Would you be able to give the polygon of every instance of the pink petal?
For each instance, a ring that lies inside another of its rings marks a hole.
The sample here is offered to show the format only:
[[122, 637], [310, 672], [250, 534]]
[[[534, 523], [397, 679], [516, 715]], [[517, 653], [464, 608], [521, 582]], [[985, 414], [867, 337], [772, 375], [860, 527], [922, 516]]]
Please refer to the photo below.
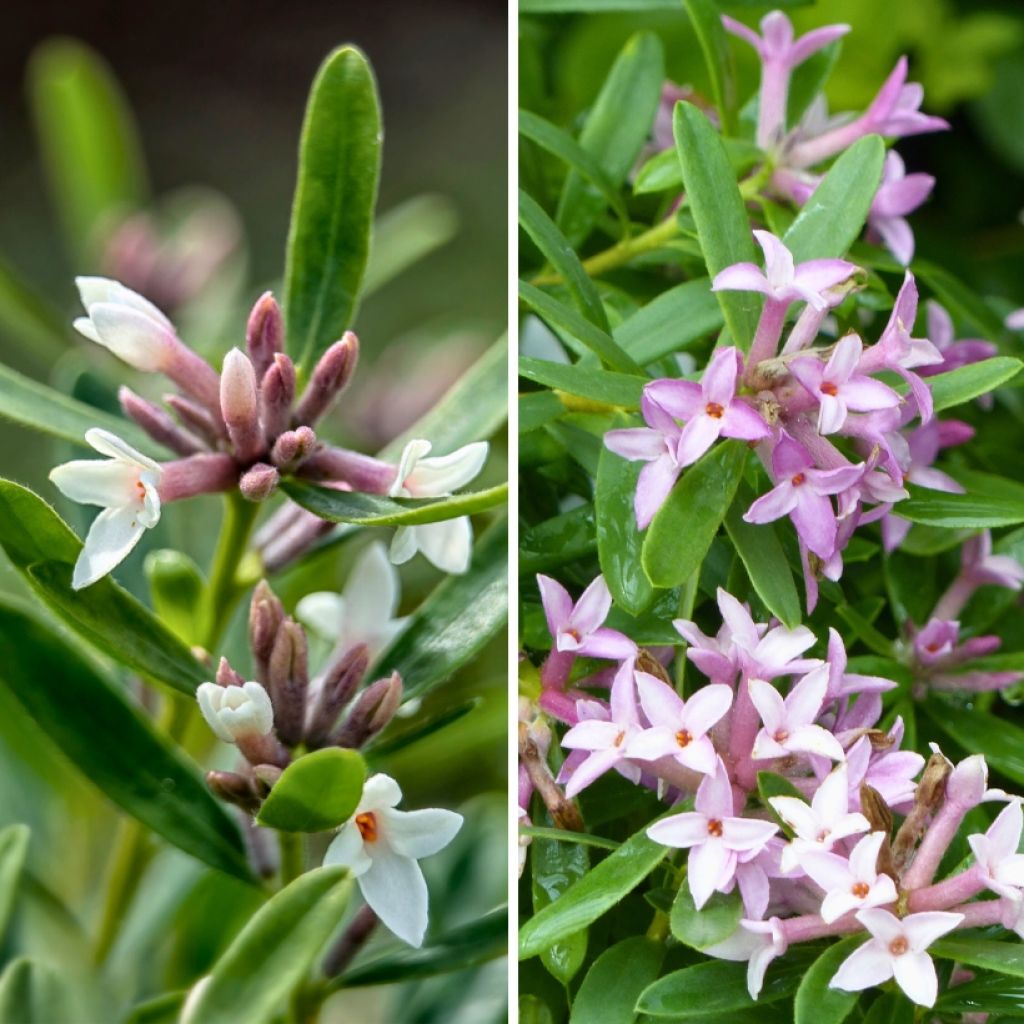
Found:
[[781, 481], [777, 486], [754, 502], [743, 516], [744, 520], [749, 523], [762, 524], [776, 520], [792, 512], [796, 507], [798, 500], [797, 490], [788, 479]]
[[674, 756], [681, 752], [674, 733], [664, 726], [645, 730], [630, 738], [627, 749], [627, 757], [648, 761], [654, 761], [667, 756]]
[[603, 750], [593, 753], [580, 763], [566, 784], [565, 789], [566, 796], [571, 799], [615, 766], [620, 760], [619, 749], [613, 748], [609, 750]]
[[654, 823], [647, 830], [647, 835], [653, 840], [663, 845], [675, 848], [685, 848], [704, 843], [708, 838], [708, 821], [705, 815], [692, 812], [686, 812], [670, 816]]
[[807, 449], [788, 434], [784, 432], [773, 450], [772, 464], [775, 475], [779, 478], [789, 478], [812, 467], [813, 462]]
[[[843, 889], [836, 888], [828, 892], [822, 902], [819, 913], [822, 919], [826, 924], [830, 924], [852, 910], [862, 905], [862, 899], [852, 894], [852, 890], [848, 887]], [[806, 870], [812, 855], [806, 855], [800, 864]]]
[[820, 434], [825, 435], [833, 434], [840, 430], [846, 421], [847, 413], [847, 408], [842, 398], [838, 395], [831, 395], [820, 393], [816, 396], [819, 401], [819, 413], [817, 426]]
[[813, 54], [849, 32], [851, 27], [845, 24], [838, 24], [813, 30], [798, 38], [791, 48], [789, 60], [792, 68], [802, 63]]
[[860, 338], [853, 332], [842, 337], [835, 346], [826, 366], [824, 377], [835, 384], [841, 384], [848, 380], [853, 373], [861, 357], [863, 346]]
[[797, 502], [791, 513], [792, 520], [801, 538], [810, 550], [823, 559], [828, 559], [834, 553], [836, 534], [836, 522], [831, 503], [827, 497], [812, 492], [808, 487], [797, 488]]
[[715, 772], [706, 776], [702, 781], [696, 793], [695, 806], [697, 811], [709, 818], [721, 819], [733, 816], [733, 794], [728, 774], [720, 758]]
[[589, 634], [603, 623], [611, 609], [612, 597], [603, 576], [599, 575], [589, 585], [575, 604], [569, 624], [582, 634]]
[[638, 477], [634, 506], [638, 529], [643, 530], [648, 526], [669, 495], [681, 472], [673, 456], [666, 453], [643, 468]]
[[901, 400], [900, 396], [885, 384], [865, 376], [857, 376], [851, 378], [841, 387], [841, 394], [848, 407], [856, 411], [870, 411], [894, 407], [900, 404]]
[[1000, 813], [985, 834], [992, 845], [993, 853], [1000, 859], [1017, 852], [1024, 823], [1024, 814], [1018, 801], [1012, 801]]
[[736, 864], [736, 854], [727, 848], [721, 840], [710, 839], [701, 845], [692, 846], [688, 859], [688, 883], [697, 909], [701, 909], [714, 891], [725, 885], [734, 872]]
[[614, 746], [616, 740], [621, 731], [621, 727], [613, 722], [596, 720], [586, 720], [579, 723], [571, 728], [563, 737], [562, 745], [568, 749], [578, 749], [592, 751], [602, 750]]
[[629, 428], [609, 431], [604, 436], [604, 444], [611, 451], [631, 461], [650, 461], [656, 459], [665, 453], [665, 438], [660, 432], [646, 428]]
[[849, 862], [850, 869], [856, 878], [865, 881], [873, 881], [877, 876], [877, 859], [883, 841], [885, 837], [884, 833], [879, 831], [867, 835], [857, 843], [850, 855]]
[[903, 217], [895, 217], [873, 216], [870, 223], [873, 230], [877, 232], [886, 247], [901, 265], [906, 266], [912, 261], [915, 250], [915, 241], [912, 229], [909, 223]]
[[676, 453], [677, 464], [683, 467], [693, 464], [706, 452], [719, 437], [722, 429], [722, 420], [701, 412], [688, 422], [681, 433]]
[[770, 838], [778, 832], [778, 827], [774, 823], [751, 818], [728, 817], [723, 820], [723, 841], [729, 848], [738, 852], [759, 850], [767, 843]]
[[851, 873], [849, 864], [846, 859], [829, 852], [810, 851], [800, 860], [800, 865], [809, 877], [827, 893], [840, 889], [849, 889], [857, 877]]
[[761, 416], [742, 399], [736, 399], [727, 406], [722, 421], [721, 435], [727, 437], [750, 441], [762, 439], [771, 436], [771, 430]]
[[855, 265], [846, 261], [837, 259], [810, 260], [798, 265], [795, 270], [794, 284], [800, 291], [820, 294], [849, 279], [858, 270]]
[[634, 642], [623, 634], [613, 629], [602, 627], [591, 631], [579, 645], [576, 651], [580, 654], [595, 658], [614, 660], [620, 660], [631, 656], [636, 653], [636, 646]]
[[736, 382], [740, 364], [739, 351], [733, 347], [716, 349], [703, 375], [701, 382], [702, 392], [706, 403], [717, 403], [724, 408], [730, 404], [735, 396]]
[[817, 400], [820, 396], [820, 387], [824, 377], [825, 367], [818, 359], [812, 356], [807, 356], [792, 361], [789, 366], [790, 372], [809, 393]]
[[872, 205], [872, 215], [884, 218], [903, 217], [915, 210], [927, 200], [935, 185], [935, 178], [928, 174], [916, 173], [889, 184], [880, 189]]
[[682, 711], [681, 724], [694, 735], [703, 736], [724, 716], [732, 704], [733, 694], [731, 687], [723, 684], [711, 684], [700, 689], [687, 701]]
[[648, 719], [652, 725], [678, 730], [683, 722], [685, 706], [683, 701], [671, 686], [649, 673], [637, 671], [635, 675], [641, 705]]
[[770, 232], [762, 230], [754, 230], [753, 233], [758, 244], [764, 253], [765, 263], [765, 273], [770, 289], [774, 292], [790, 286], [794, 279], [795, 270], [792, 254], [780, 239]]
[[679, 762], [695, 771], [705, 775], [710, 775], [716, 770], [718, 755], [711, 741], [705, 736], [701, 736], [691, 742], [684, 748], [676, 747], [674, 754]]
[[892, 957], [880, 944], [872, 940], [855, 950], [842, 964], [830, 982], [828, 987], [849, 991], [858, 991], [880, 985], [893, 976]]
[[537, 575], [537, 582], [550, 634], [554, 638], [561, 627], [567, 624], [573, 608], [572, 598], [564, 587], [554, 579], [543, 575]]
[[755, 31], [733, 18], [727, 15], [721, 15], [722, 24], [728, 32], [746, 41], [760, 53], [761, 47], [761, 39]]
[[727, 267], [718, 273], [713, 280], [712, 291], [730, 290], [759, 292], [765, 294], [771, 294], [771, 289], [764, 273], [753, 264], [744, 262]]
[[689, 420], [703, 410], [706, 403], [700, 385], [691, 381], [668, 379], [660, 379], [647, 384], [644, 389], [644, 395], [669, 414], [679, 420]]
[[777, 731], [785, 728], [787, 719], [786, 707], [782, 697], [773, 685], [763, 680], [757, 679], [750, 679], [747, 684], [750, 698], [758, 712], [766, 730], [769, 734], [773, 734]]

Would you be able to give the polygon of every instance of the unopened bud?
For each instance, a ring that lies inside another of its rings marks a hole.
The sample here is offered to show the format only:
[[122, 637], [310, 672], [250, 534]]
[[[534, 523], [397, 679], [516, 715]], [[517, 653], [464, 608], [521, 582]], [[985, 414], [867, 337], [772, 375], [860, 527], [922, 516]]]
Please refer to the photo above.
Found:
[[358, 337], [349, 330], [342, 338], [327, 349], [316, 365], [296, 411], [295, 422], [311, 426], [322, 416], [351, 380], [356, 368], [359, 350]]
[[208, 787], [218, 798], [238, 806], [250, 813], [255, 813], [260, 808], [260, 800], [253, 788], [249, 779], [236, 772], [211, 770], [207, 772], [206, 779]]
[[262, 378], [273, 362], [275, 354], [283, 350], [284, 326], [280, 306], [268, 290], [257, 300], [253, 307], [248, 320], [246, 334], [246, 347], [258, 378]]
[[278, 734], [287, 745], [294, 746], [302, 740], [305, 720], [305, 701], [308, 684], [308, 652], [305, 632], [299, 624], [291, 619], [286, 619], [279, 630], [269, 660], [268, 675]]
[[271, 764], [257, 764], [253, 766], [253, 773], [264, 792], [268, 792], [283, 774], [283, 769], [277, 765]]
[[257, 677], [262, 683], [267, 684], [269, 660], [280, 628], [285, 618], [283, 606], [266, 581], [262, 579], [254, 589], [250, 605], [249, 626], [249, 634], [250, 646], [253, 654]]
[[245, 499], [254, 502], [262, 502], [268, 498], [274, 493], [280, 478], [278, 470], [273, 466], [261, 462], [255, 464], [242, 474], [239, 481], [239, 490]]
[[282, 353], [278, 353], [262, 378], [261, 389], [261, 412], [266, 440], [270, 443], [289, 427], [296, 386], [296, 378], [294, 364], [288, 356]]
[[177, 425], [167, 412], [133, 392], [123, 385], [118, 392], [119, 403], [126, 416], [131, 419], [156, 441], [177, 454], [186, 456], [202, 451], [204, 446], [201, 440], [193, 434]]
[[398, 673], [393, 673], [390, 677], [376, 681], [364, 691], [357, 700], [344, 724], [331, 739], [334, 745], [357, 749], [363, 746], [390, 722], [401, 703], [403, 691], [402, 680]]
[[301, 426], [296, 429], [287, 431], [279, 435], [274, 444], [271, 457], [272, 462], [284, 472], [289, 472], [297, 467], [316, 450], [317, 442], [316, 436], [313, 430], [307, 426]]
[[270, 733], [274, 725], [274, 712], [268, 692], [257, 682], [245, 682], [240, 686], [225, 686], [207, 682], [199, 685], [196, 694], [202, 714], [211, 728], [220, 739], [228, 743], [237, 743], [240, 739], [250, 736], [264, 736]]
[[259, 401], [256, 376], [252, 363], [238, 348], [232, 348], [225, 357], [220, 382], [220, 404], [221, 412], [237, 457], [241, 462], [250, 462], [264, 450], [263, 436], [259, 418]]
[[217, 684], [223, 687], [232, 686], [242, 687], [246, 680], [236, 671], [231, 666], [225, 657], [221, 656], [216, 675], [216, 680]]
[[218, 414], [215, 418], [206, 408], [181, 395], [173, 394], [165, 394], [162, 399], [174, 412], [186, 427], [198, 434], [214, 448], [219, 441], [227, 436], [226, 429]]
[[366, 644], [358, 644], [343, 653], [328, 666], [319, 689], [319, 700], [309, 719], [306, 730], [306, 744], [313, 748], [323, 746], [341, 711], [351, 700], [362, 680], [369, 663], [369, 653]]

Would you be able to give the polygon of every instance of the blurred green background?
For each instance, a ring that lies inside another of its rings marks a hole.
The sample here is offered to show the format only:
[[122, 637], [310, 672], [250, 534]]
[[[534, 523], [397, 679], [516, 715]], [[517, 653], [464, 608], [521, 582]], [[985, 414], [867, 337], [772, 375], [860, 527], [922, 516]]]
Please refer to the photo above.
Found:
[[[116, 408], [116, 386], [122, 382], [158, 400], [161, 383], [135, 374], [69, 329], [79, 311], [73, 276], [107, 272], [163, 303], [183, 337], [218, 364], [228, 347], [243, 345], [247, 310], [264, 289], [279, 290], [305, 99], [319, 62], [338, 44], [351, 41], [367, 52], [381, 91], [385, 139], [372, 291], [357, 316], [363, 355], [356, 381], [322, 430], [330, 438], [372, 453], [418, 418], [506, 329], [507, 48], [505, 3], [468, 0], [357, 2], [128, 4], [88, 2], [23, 4], [0, 38], [0, 361], [102, 407]], [[88, 951], [118, 816], [0, 689], [0, 824], [27, 821], [34, 830], [26, 882], [0, 955], [40, 955], [73, 977], [87, 973]], [[407, 808], [434, 804], [461, 809], [468, 821], [459, 841], [425, 865], [432, 901], [432, 927], [443, 931], [471, 920], [505, 900], [506, 646], [502, 637], [427, 700], [424, 716], [479, 696], [480, 705], [461, 721], [402, 752], [384, 766], [404, 787]], [[252, 893], [168, 850], [155, 860], [99, 996], [127, 1004], [188, 984], [204, 972], [252, 910]], [[128, 235], [114, 233], [128, 209], [75, 233], [54, 194], [55, 177], [73, 191], [83, 176], [47, 148], [55, 94], [73, 109], [83, 63], [91, 75], [99, 58], [137, 128], [143, 169], [125, 169], [141, 201]], [[392, 1021], [400, 1003], [403, 1021], [504, 1021], [505, 965], [498, 961], [477, 970], [406, 985], [399, 991], [357, 990], [330, 1003], [324, 1020]], [[0, 472], [46, 496], [81, 533], [92, 512], [64, 503], [45, 477], [52, 465], [83, 453], [0, 422]], [[178, 546], [206, 565], [220, 514], [219, 502], [209, 497], [170, 508], [142, 549]], [[271, 581], [289, 608], [310, 589], [339, 590], [366, 531]], [[157, 239], [184, 269], [211, 268], [188, 286], [155, 273], [143, 283], [128, 279]], [[403, 569], [402, 614], [416, 607], [441, 578], [421, 557]], [[237, 614], [222, 653], [247, 670], [243, 615]], [[507, 454], [499, 437], [480, 486], [507, 479]], [[118, 579], [146, 600], [140, 553], [119, 569]], [[0, 564], [0, 590], [26, 593], [7, 561]]]

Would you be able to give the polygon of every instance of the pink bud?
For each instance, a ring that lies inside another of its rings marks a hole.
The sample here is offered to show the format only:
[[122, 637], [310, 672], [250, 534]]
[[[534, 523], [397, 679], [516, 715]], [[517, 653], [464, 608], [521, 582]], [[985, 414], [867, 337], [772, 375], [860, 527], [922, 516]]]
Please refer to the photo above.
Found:
[[203, 443], [191, 433], [175, 424], [171, 416], [162, 409], [139, 396], [123, 385], [119, 390], [118, 396], [121, 407], [125, 414], [142, 428], [151, 437], [159, 443], [179, 455], [186, 456], [202, 451], [204, 447]]
[[243, 462], [250, 462], [264, 450], [263, 438], [259, 418], [259, 400], [256, 377], [252, 362], [239, 350], [233, 347], [225, 357], [220, 384], [220, 402], [221, 412], [238, 459]]
[[368, 650], [365, 644], [358, 644], [333, 661], [326, 670], [319, 691], [319, 701], [310, 717], [306, 732], [306, 744], [314, 749], [323, 745], [340, 712], [351, 699], [368, 667]]
[[249, 638], [257, 675], [260, 682], [268, 685], [268, 663], [280, 628], [284, 621], [285, 616], [283, 606], [266, 581], [262, 580], [254, 589], [250, 605], [249, 626]]
[[199, 453], [186, 458], [162, 464], [162, 471], [159, 488], [160, 499], [165, 502], [180, 500], [202, 494], [223, 492], [234, 487], [237, 482], [237, 467], [233, 459], [225, 453]]
[[401, 703], [403, 692], [402, 680], [397, 672], [388, 677], [377, 681], [365, 689], [356, 702], [344, 725], [331, 738], [331, 742], [339, 746], [357, 749], [363, 746], [389, 723]]
[[275, 354], [280, 353], [283, 347], [284, 326], [280, 307], [269, 290], [263, 294], [254, 305], [249, 317], [246, 334], [246, 347], [258, 378], [262, 378], [273, 362]]
[[317, 442], [316, 436], [313, 430], [306, 426], [301, 426], [295, 430], [286, 431], [279, 436], [274, 444], [271, 455], [271, 461], [283, 471], [291, 471], [304, 461], [315, 450]]
[[295, 394], [296, 380], [294, 365], [287, 355], [279, 353], [274, 356], [273, 363], [263, 376], [261, 390], [262, 416], [266, 438], [269, 444], [288, 428], [291, 418], [291, 409]]
[[225, 687], [230, 686], [243, 686], [245, 680], [238, 672], [233, 669], [226, 658], [221, 657], [215, 678], [218, 684]]
[[243, 473], [238, 483], [238, 487], [246, 501], [265, 501], [276, 491], [281, 475], [273, 466], [269, 466], [264, 462], [258, 462]]
[[308, 386], [303, 394], [295, 416], [296, 422], [310, 425], [314, 423], [324, 414], [335, 399], [345, 388], [354, 374], [358, 358], [359, 344], [357, 336], [350, 330], [338, 341], [329, 347], [315, 366]]

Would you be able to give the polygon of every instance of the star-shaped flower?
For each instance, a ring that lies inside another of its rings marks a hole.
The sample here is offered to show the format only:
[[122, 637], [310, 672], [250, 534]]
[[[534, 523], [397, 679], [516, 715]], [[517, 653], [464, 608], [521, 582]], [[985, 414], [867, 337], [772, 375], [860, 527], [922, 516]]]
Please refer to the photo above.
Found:
[[826, 893], [819, 913], [826, 923], [831, 923], [852, 910], [882, 906], [895, 902], [897, 898], [895, 883], [889, 875], [877, 873], [877, 859], [885, 834], [879, 830], [863, 837], [856, 845], [847, 859], [829, 852], [810, 850], [801, 857], [800, 866]]

